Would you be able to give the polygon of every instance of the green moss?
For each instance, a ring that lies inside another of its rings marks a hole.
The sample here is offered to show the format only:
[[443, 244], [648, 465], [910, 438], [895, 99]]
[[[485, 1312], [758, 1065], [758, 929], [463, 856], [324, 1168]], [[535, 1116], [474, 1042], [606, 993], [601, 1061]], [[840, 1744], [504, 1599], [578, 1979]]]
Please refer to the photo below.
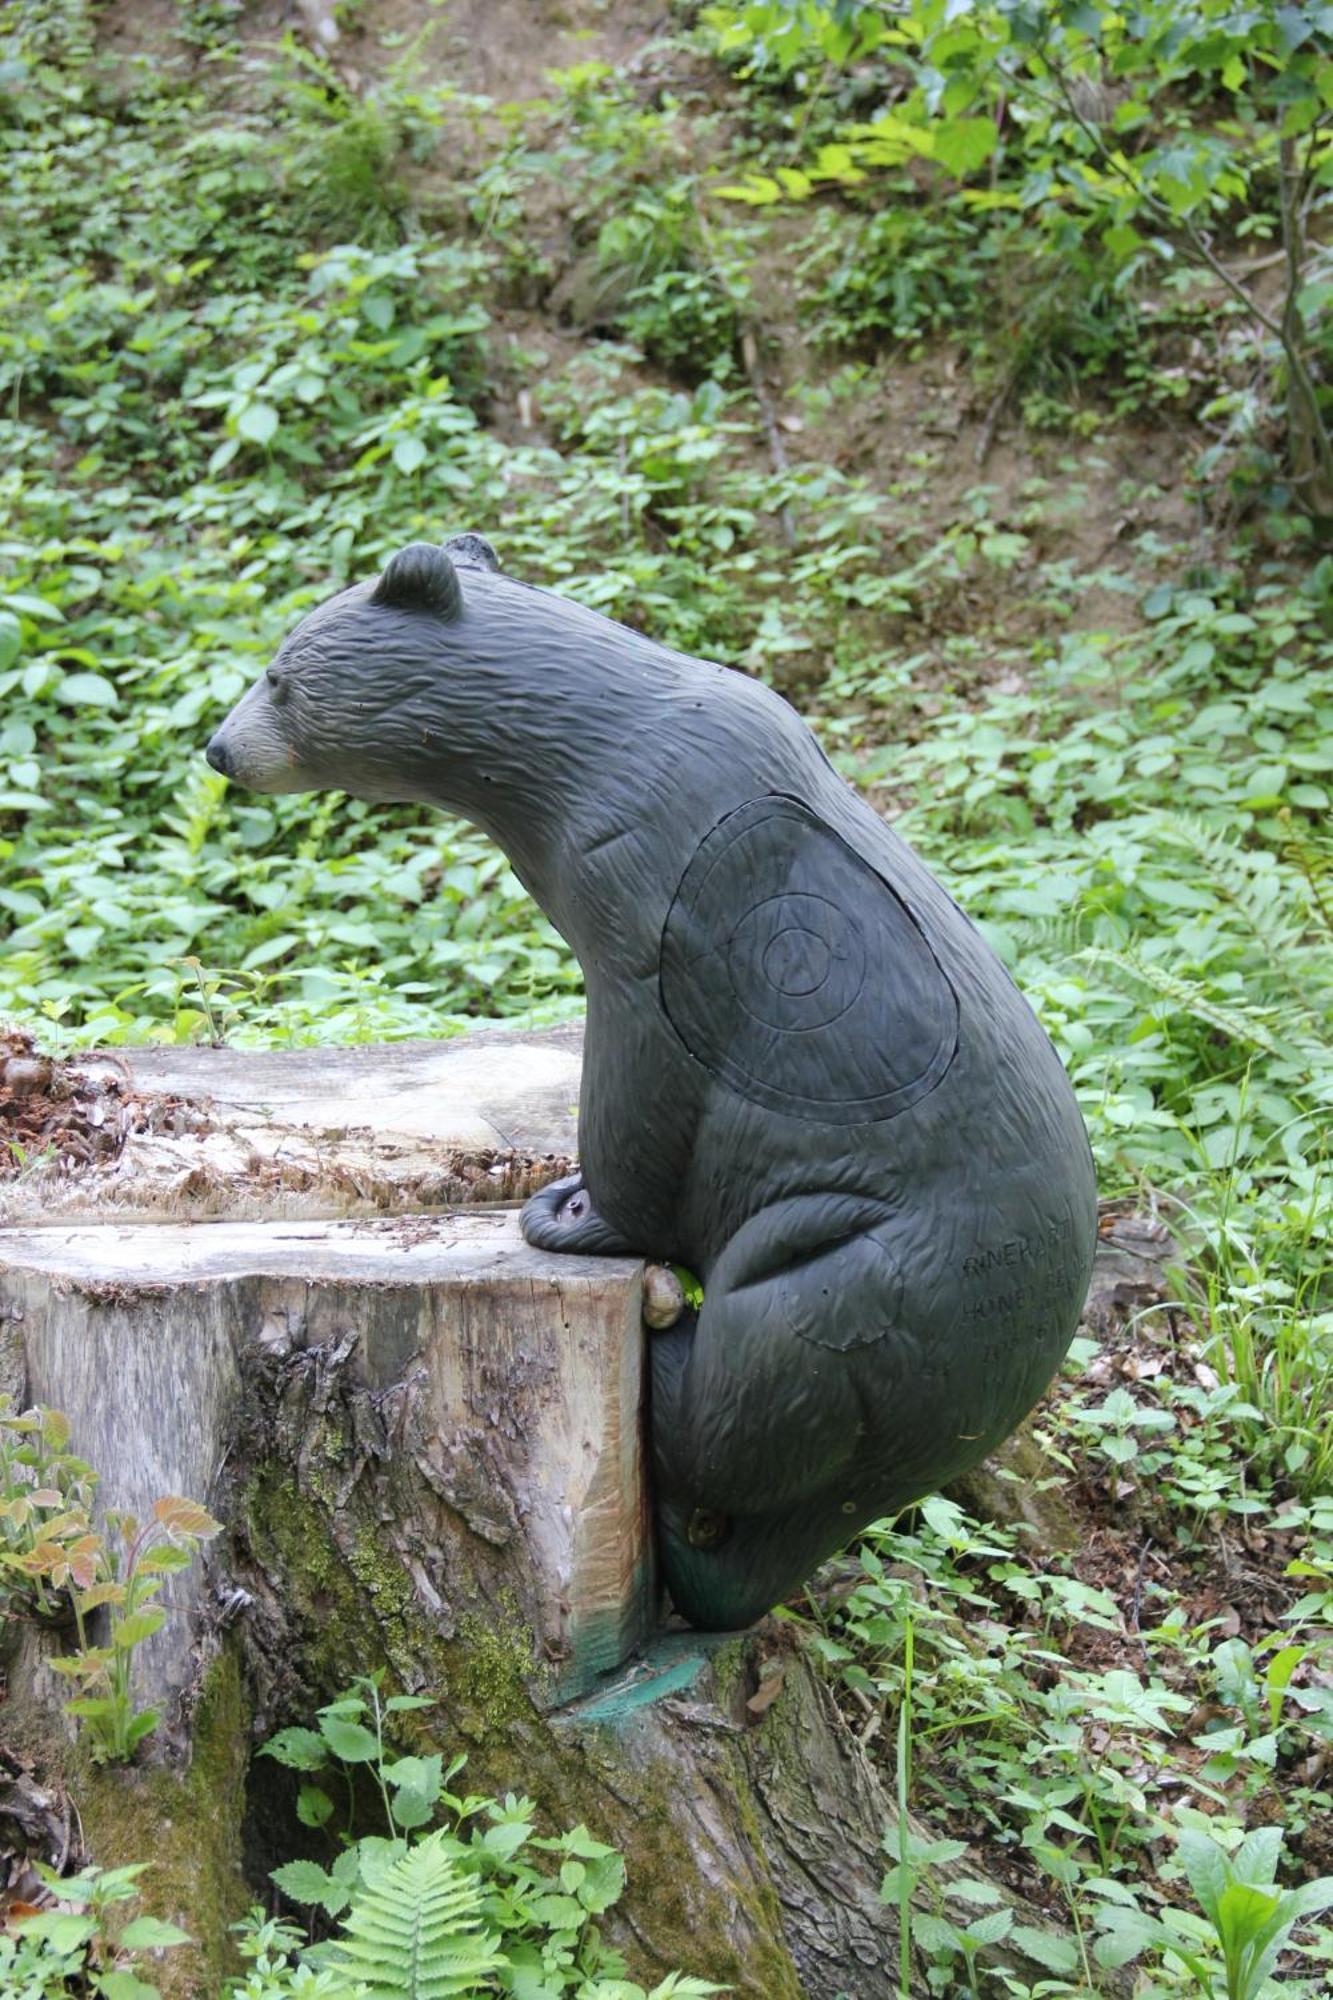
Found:
[[229, 1928], [246, 1912], [250, 1899], [241, 1871], [240, 1837], [250, 1739], [250, 1720], [236, 1655], [229, 1647], [210, 1664], [193, 1715], [191, 1762], [184, 1771], [160, 1764], [131, 1768], [82, 1766], [72, 1781], [91, 1855], [102, 1868], [147, 1861], [139, 1909], [180, 1925], [195, 1941], [193, 1947], [170, 1952], [154, 1965], [152, 1975], [166, 2000], [219, 1992], [226, 1977], [238, 1968]]
[[[804, 2000], [805, 1991], [784, 1941], [782, 1907], [765, 1869], [748, 1870], [715, 1888], [701, 1874], [687, 1816], [681, 1814], [676, 1766], [666, 1761], [634, 1765], [632, 1781], [617, 1746], [617, 1728], [600, 1729], [583, 1746], [594, 1781], [591, 1823], [599, 1837], [615, 1841], [625, 1859], [627, 1872], [626, 1908], [634, 1912], [633, 1935], [622, 1939], [632, 1972], [650, 1985], [667, 1968], [683, 1969], [763, 2000]], [[738, 1748], [728, 1744], [721, 1781], [730, 1800], [740, 1806], [757, 1858], [766, 1848], [750, 1803], [752, 1782]], [[724, 1941], [734, 1933], [737, 1910], [748, 1916], [753, 1935], [743, 1956]], [[607, 1800], [617, 1797], [627, 1809], [612, 1826], [607, 1823]], [[652, 1939], [652, 1960], [645, 1959], [639, 1939]], [[568, 1818], [570, 1791], [566, 1767], [563, 1808]]]
[[531, 1631], [511, 1607], [507, 1615], [493, 1623], [474, 1616], [463, 1619], [452, 1653], [450, 1683], [456, 1724], [472, 1737], [485, 1737], [535, 1713], [530, 1689], [535, 1676], [541, 1679]]
[[250, 1481], [241, 1506], [247, 1534], [261, 1565], [278, 1581], [300, 1638], [299, 1651], [308, 1683], [323, 1700], [339, 1690], [369, 1662], [384, 1662], [410, 1685], [418, 1684], [423, 1666], [436, 1669], [431, 1678], [440, 1686], [446, 1674], [445, 1647], [419, 1603], [396, 1555], [385, 1546], [379, 1526], [363, 1522], [353, 1527], [347, 1553], [335, 1541], [332, 1492], [320, 1496], [318, 1479], [299, 1491], [287, 1479], [261, 1474]]
[[[649, 1987], [675, 1966], [768, 2000], [803, 2000], [804, 1991], [785, 1943], [781, 1903], [762, 1860], [766, 1847], [741, 1740], [716, 1737], [719, 1786], [739, 1807], [758, 1865], [724, 1884], [711, 1885], [700, 1872], [691, 1816], [680, 1808], [681, 1766], [671, 1757], [648, 1753], [639, 1732], [652, 1726], [643, 1709], [627, 1710], [615, 1722], [589, 1723], [577, 1709], [554, 1723], [523, 1701], [523, 1682], [532, 1676], [526, 1639], [517, 1621], [501, 1635], [469, 1624], [461, 1635], [450, 1696], [456, 1694], [466, 1652], [472, 1650], [475, 1693], [490, 1691], [498, 1726], [470, 1747], [467, 1770], [467, 1789], [496, 1794], [520, 1789], [535, 1798], [547, 1831], [583, 1822], [622, 1853], [628, 1870], [623, 1923], [615, 1912], [607, 1927], [627, 1956], [631, 1974]], [[748, 1639], [723, 1640], [710, 1660], [700, 1698], [726, 1708], [746, 1671]], [[743, 1954], [725, 1941], [734, 1934], [737, 1908], [747, 1916], [753, 1934]]]
[[416, 1594], [396, 1555], [386, 1550], [382, 1536], [363, 1529], [357, 1532], [347, 1559], [349, 1569], [372, 1602], [377, 1620], [382, 1626], [391, 1628], [399, 1635], [403, 1646], [413, 1643], [423, 1624]]

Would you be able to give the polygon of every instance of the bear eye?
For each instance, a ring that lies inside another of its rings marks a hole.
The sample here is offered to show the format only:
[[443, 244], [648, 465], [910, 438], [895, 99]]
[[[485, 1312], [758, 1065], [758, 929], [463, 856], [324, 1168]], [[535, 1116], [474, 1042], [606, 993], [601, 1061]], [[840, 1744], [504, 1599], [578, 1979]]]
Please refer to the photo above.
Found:
[[265, 679], [274, 701], [279, 702], [285, 699], [288, 692], [288, 681], [274, 668], [269, 668], [266, 672]]

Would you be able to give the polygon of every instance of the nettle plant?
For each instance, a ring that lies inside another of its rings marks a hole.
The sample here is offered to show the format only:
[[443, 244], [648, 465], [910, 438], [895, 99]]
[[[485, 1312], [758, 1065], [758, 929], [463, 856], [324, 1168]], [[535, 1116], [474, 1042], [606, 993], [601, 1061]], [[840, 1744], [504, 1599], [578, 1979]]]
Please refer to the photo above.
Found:
[[180, 1927], [149, 1915], [130, 1913], [146, 1864], [133, 1864], [113, 1870], [88, 1867], [71, 1877], [39, 1865], [38, 1874], [61, 1907], [44, 1910], [10, 1905], [7, 1925], [0, 1937], [0, 1990], [15, 2000], [59, 2000], [74, 1993], [99, 1995], [104, 2000], [158, 2000], [159, 1989], [146, 1975], [154, 1964], [140, 1955], [192, 1942]]
[[[1330, 1661], [1321, 1590], [1294, 1605], [1284, 1630], [1254, 1647], [1190, 1623], [1169, 1590], [1147, 1588], [1129, 1667], [1079, 1664], [1089, 1637], [1114, 1647], [1125, 1639], [1124, 1612], [1115, 1597], [1078, 1579], [1075, 1559], [1037, 1550], [1021, 1531], [976, 1523], [955, 1502], [936, 1495], [903, 1521], [865, 1537], [856, 1587], [812, 1626], [810, 1639], [842, 1686], [863, 1743], [894, 1762], [901, 1823], [884, 1841], [891, 1863], [881, 1889], [928, 1963], [932, 1991], [1027, 1991], [993, 1954], [1015, 1949], [1050, 1975], [1035, 1991], [1054, 1997], [1113, 1991], [1116, 1970], [1137, 1961], [1146, 1996], [1191, 1991], [1254, 2000], [1280, 1955], [1297, 1992], [1302, 1957], [1317, 1967], [1326, 1939], [1313, 1922], [1333, 1898], [1333, 1881], [1286, 1889], [1277, 1882], [1283, 1836], [1277, 1827], [1246, 1839], [1239, 1821], [1279, 1781], [1289, 1796], [1295, 1774], [1333, 1731], [1324, 1685]], [[1065, 1904], [1068, 1931], [1039, 1929], [1016, 1913], [989, 1870], [983, 1880], [965, 1868], [978, 1839]], [[1318, 1583], [1326, 1538], [1310, 1519], [1309, 1558], [1292, 1567]], [[1130, 1435], [1129, 1416], [1116, 1408], [1102, 1429], [1108, 1437]], [[912, 1833], [907, 1814], [924, 1806], [939, 1833]], [[1288, 1531], [1308, 1517], [1289, 1502], [1281, 1520]], [[1059, 1435], [1077, 1430], [1077, 1408]]]

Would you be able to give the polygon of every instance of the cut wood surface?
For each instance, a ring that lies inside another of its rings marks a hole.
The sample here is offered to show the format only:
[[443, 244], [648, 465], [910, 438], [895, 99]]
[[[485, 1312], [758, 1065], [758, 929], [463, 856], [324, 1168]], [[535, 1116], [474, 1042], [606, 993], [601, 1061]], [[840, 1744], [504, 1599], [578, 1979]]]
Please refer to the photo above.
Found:
[[22, 1093], [10, 1100], [23, 1115], [28, 1169], [0, 1182], [0, 1222], [48, 1222], [59, 1216], [248, 1217], [264, 1219], [445, 1207], [463, 1202], [517, 1200], [568, 1167], [575, 1149], [583, 1029], [573, 1024], [528, 1034], [487, 1029], [451, 1041], [272, 1051], [202, 1048], [154, 1048], [98, 1053], [58, 1067], [24, 1056], [0, 1068], [22, 1074]]

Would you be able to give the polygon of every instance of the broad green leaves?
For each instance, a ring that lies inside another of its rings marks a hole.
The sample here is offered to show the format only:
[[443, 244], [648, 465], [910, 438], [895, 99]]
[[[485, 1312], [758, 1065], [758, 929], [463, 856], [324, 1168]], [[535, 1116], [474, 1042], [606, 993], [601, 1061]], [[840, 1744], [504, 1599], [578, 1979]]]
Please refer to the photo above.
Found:
[[961, 180], [976, 172], [991, 157], [998, 139], [998, 127], [990, 115], [957, 118], [932, 125], [886, 114], [871, 123], [847, 126], [841, 141], [822, 144], [799, 168], [777, 166], [772, 176], [752, 172], [742, 183], [717, 186], [715, 195], [760, 207], [784, 199], [803, 201], [823, 185], [862, 185], [871, 174], [916, 159], [935, 161], [948, 173]]
[[244, 403], [232, 420], [238, 436], [261, 446], [269, 444], [277, 432], [281, 421], [278, 410], [270, 404], [261, 401]]
[[150, 1966], [137, 1960], [137, 1954], [191, 1944], [191, 1935], [177, 1925], [149, 1915], [126, 1916], [125, 1906], [137, 1900], [139, 1879], [148, 1864], [139, 1863], [111, 1870], [89, 1866], [76, 1875], [62, 1877], [39, 1861], [36, 1870], [61, 1907], [26, 1916], [16, 1907], [0, 1939], [0, 1990], [34, 2000], [71, 1991], [76, 1986], [105, 2000], [158, 2000], [158, 1987], [137, 1975]]
[[[1183, 256], [1245, 311], [1256, 339], [1280, 354], [1288, 438], [1286, 467], [1308, 512], [1333, 519], [1333, 442], [1319, 387], [1317, 264], [1305, 219], [1321, 189], [1333, 185], [1333, 38], [1327, 9], [1234, 5], [1232, 0], [1150, 0], [1128, 12], [1101, 5], [1038, 7], [987, 0], [961, 7], [920, 0], [902, 10], [891, 35], [870, 28], [876, 9], [827, 0], [787, 10], [776, 33], [773, 7], [745, 1], [709, 8], [705, 17], [721, 54], [750, 50], [758, 67], [772, 61], [817, 103], [829, 66], [867, 60], [894, 109], [868, 124], [844, 124], [802, 158], [773, 173], [759, 167], [715, 192], [758, 207], [808, 196], [821, 186], [860, 187], [911, 157], [963, 180], [989, 166], [991, 188], [973, 191], [979, 203], [1012, 204], [1043, 234], [1051, 263], [1097, 240], [1123, 280], [1156, 265], [1158, 280]], [[1239, 237], [1259, 232], [1280, 236], [1286, 252], [1285, 295], [1273, 302], [1235, 255], [1213, 241], [1219, 227]], [[798, 67], [804, 59], [824, 70], [817, 87]]]
[[[460, 1754], [445, 1767], [442, 1752], [394, 1754], [385, 1748], [385, 1724], [436, 1705], [420, 1695], [383, 1696], [378, 1674], [363, 1678], [318, 1714], [318, 1729], [287, 1728], [263, 1745], [263, 1753], [300, 1772], [327, 1771], [336, 1791], [354, 1802], [358, 1777], [378, 1791], [389, 1833], [365, 1834], [350, 1822], [340, 1829], [344, 1846], [329, 1866], [313, 1859], [294, 1860], [273, 1871], [273, 1881], [293, 1901], [338, 1920], [335, 1936], [306, 1953], [289, 1930], [281, 1939], [254, 1919], [240, 1947], [252, 1959], [281, 1943], [285, 1954], [268, 1968], [283, 1977], [267, 1993], [306, 1991], [315, 1965], [364, 1981], [377, 2000], [431, 2000], [501, 1989], [521, 2000], [703, 2000], [719, 1988], [672, 1973], [649, 1996], [622, 1978], [623, 1962], [604, 1943], [595, 1920], [614, 1907], [626, 1889], [622, 1857], [581, 1825], [555, 1837], [537, 1837], [531, 1799], [456, 1795], [448, 1788], [466, 1762]], [[318, 1787], [301, 1784], [297, 1810], [303, 1825], [333, 1829], [332, 1802]]]
[[[1246, 200], [1254, 178], [1272, 163], [1279, 138], [1309, 133], [1333, 104], [1333, 30], [1326, 9], [1234, 5], [1231, 0], [1205, 0], [1184, 11], [1171, 0], [1155, 0], [1126, 14], [1100, 5], [1028, 9], [994, 1], [961, 9], [920, 0], [889, 25], [876, 8], [815, 3], [784, 7], [760, 3], [711, 6], [704, 15], [719, 52], [794, 72], [807, 61], [841, 65], [879, 56], [887, 77], [906, 75], [914, 85], [900, 115], [846, 130], [841, 174], [831, 154], [799, 168], [813, 180], [859, 180], [867, 170], [893, 164], [890, 133], [960, 178], [975, 172], [1002, 147], [1001, 167], [1056, 203], [1071, 200], [1096, 212], [1124, 250], [1131, 216], [1154, 202], [1176, 218]], [[1215, 127], [1179, 116], [1176, 95], [1193, 89], [1220, 93], [1227, 103]], [[1333, 159], [1333, 139], [1319, 139], [1314, 163]], [[1139, 134], [1131, 154], [1106, 135]], [[783, 192], [800, 198], [809, 189], [780, 183]]]
[[1228, 2000], [1257, 2000], [1275, 1968], [1280, 1953], [1300, 1919], [1333, 1907], [1333, 1878], [1323, 1878], [1284, 1892], [1275, 1883], [1282, 1846], [1282, 1830], [1270, 1825], [1244, 1836], [1233, 1854], [1203, 1829], [1185, 1828], [1178, 1837], [1177, 1853], [1192, 1892], [1213, 1934], [1197, 1935], [1187, 1913], [1168, 1908], [1158, 1920], [1131, 1906], [1107, 1910], [1095, 1956], [1106, 1967], [1120, 1966], [1149, 1953], [1184, 1967], [1208, 1990], [1216, 1970]]

